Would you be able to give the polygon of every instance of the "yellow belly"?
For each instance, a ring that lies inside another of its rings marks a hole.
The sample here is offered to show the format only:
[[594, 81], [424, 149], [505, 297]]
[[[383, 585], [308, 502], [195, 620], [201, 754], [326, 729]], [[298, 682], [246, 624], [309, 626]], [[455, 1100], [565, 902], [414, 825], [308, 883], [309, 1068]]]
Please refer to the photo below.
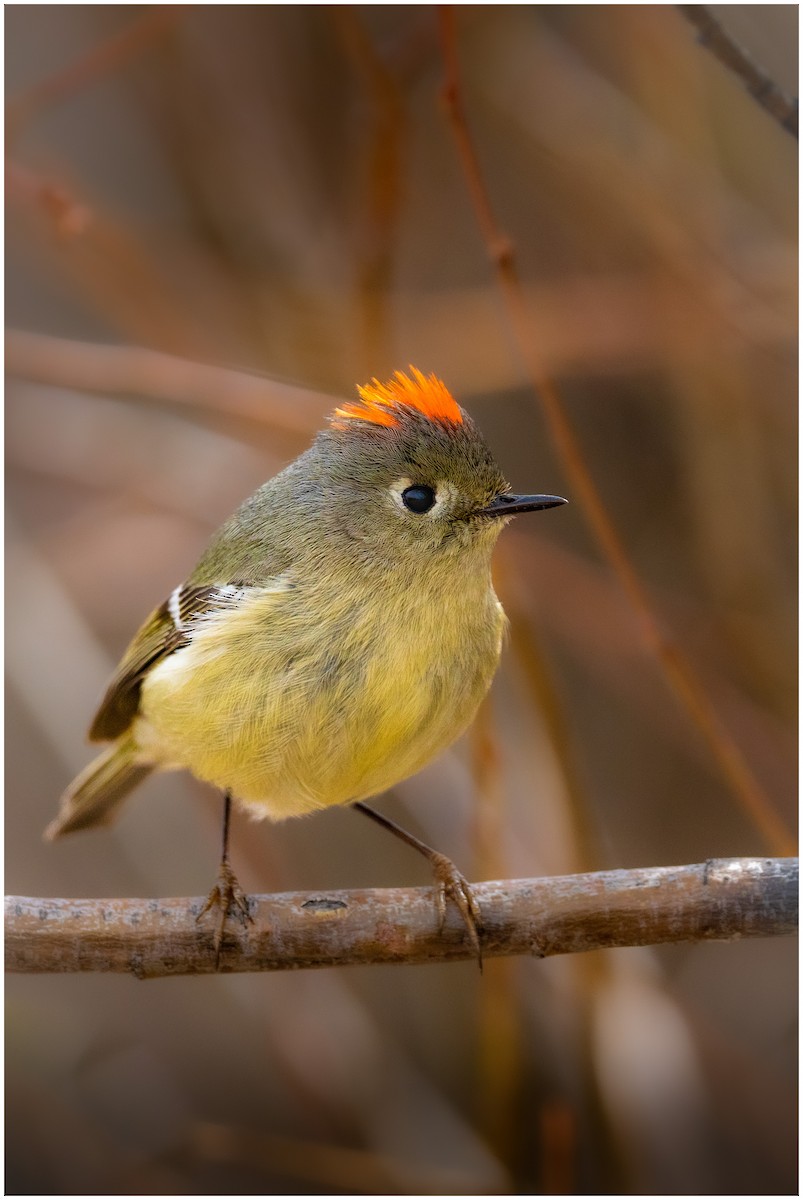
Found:
[[498, 661], [504, 618], [493, 592], [486, 589], [479, 604], [462, 603], [454, 618], [445, 619], [442, 608], [428, 605], [398, 621], [385, 605], [380, 616], [343, 604], [339, 613], [302, 604], [298, 594], [265, 597], [201, 623], [190, 644], [155, 666], [143, 684], [140, 714], [133, 732], [144, 757], [163, 766], [185, 766], [198, 777], [227, 790], [258, 815], [278, 819], [373, 796], [417, 771], [466, 728], [489, 686]]

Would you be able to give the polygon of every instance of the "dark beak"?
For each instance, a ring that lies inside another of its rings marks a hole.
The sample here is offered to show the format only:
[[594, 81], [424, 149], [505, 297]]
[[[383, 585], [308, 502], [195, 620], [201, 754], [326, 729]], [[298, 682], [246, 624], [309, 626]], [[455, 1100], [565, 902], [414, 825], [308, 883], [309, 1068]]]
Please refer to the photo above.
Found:
[[503, 518], [526, 512], [535, 511], [555, 507], [567, 503], [564, 498], [552, 495], [517, 495], [508, 493], [499, 495], [487, 506], [479, 511], [479, 515], [496, 518]]

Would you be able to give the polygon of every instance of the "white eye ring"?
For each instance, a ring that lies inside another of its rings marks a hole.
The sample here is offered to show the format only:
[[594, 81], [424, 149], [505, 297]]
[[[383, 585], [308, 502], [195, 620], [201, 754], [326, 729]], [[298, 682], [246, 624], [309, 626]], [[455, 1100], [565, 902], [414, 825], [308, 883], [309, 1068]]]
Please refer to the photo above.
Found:
[[435, 502], [429, 510], [422, 514], [413, 514], [404, 502], [403, 493], [409, 488], [417, 485], [410, 477], [402, 477], [391, 485], [389, 492], [395, 504], [407, 517], [414, 516], [419, 520], [423, 517], [435, 518], [442, 514], [443, 510], [456, 498], [457, 493], [455, 488], [447, 481], [438, 481], [434, 488], [435, 496]]

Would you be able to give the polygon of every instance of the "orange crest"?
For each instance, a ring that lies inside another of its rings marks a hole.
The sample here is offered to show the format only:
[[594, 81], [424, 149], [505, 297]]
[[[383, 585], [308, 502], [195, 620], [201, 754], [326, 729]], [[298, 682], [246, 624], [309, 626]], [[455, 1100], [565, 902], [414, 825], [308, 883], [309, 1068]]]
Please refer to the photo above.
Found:
[[380, 426], [397, 426], [406, 409], [412, 409], [434, 422], [445, 424], [460, 424], [463, 420], [462, 412], [443, 382], [433, 374], [427, 377], [414, 367], [410, 366], [410, 376], [398, 371], [392, 379], [383, 384], [374, 378], [370, 383], [358, 388], [360, 401], [343, 405], [334, 410], [333, 419], [336, 427], [344, 428], [344, 420], [349, 419], [363, 420]]

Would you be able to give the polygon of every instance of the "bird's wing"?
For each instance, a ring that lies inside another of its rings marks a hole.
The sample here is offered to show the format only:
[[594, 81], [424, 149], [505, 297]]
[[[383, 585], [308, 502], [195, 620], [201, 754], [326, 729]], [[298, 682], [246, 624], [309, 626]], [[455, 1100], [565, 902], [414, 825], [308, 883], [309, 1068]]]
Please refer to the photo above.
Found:
[[213, 609], [230, 605], [233, 599], [242, 589], [237, 585], [197, 585], [185, 584], [176, 589], [167, 600], [149, 616], [127, 649], [109, 685], [90, 728], [89, 737], [91, 741], [104, 741], [116, 739], [128, 729], [138, 712], [142, 682], [153, 665], [189, 643], [193, 621]]

